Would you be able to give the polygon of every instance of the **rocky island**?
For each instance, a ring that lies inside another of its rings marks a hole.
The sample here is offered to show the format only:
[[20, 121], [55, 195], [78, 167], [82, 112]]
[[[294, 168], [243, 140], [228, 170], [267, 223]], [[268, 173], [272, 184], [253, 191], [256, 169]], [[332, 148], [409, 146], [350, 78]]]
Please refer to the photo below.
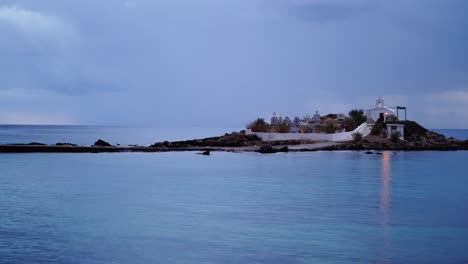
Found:
[[326, 151], [345, 150], [393, 150], [397, 151], [456, 150], [468, 150], [468, 140], [460, 140], [452, 138], [447, 138], [442, 135], [429, 130], [412, 121], [405, 121], [405, 141], [398, 138], [390, 138], [382, 133], [374, 133], [362, 138], [357, 137], [351, 141], [343, 142], [336, 142], [301, 140], [285, 140], [265, 141], [253, 134], [246, 134], [246, 131], [227, 133], [221, 136], [181, 141], [176, 141], [170, 142], [166, 141], [153, 144], [149, 146], [114, 146], [107, 142], [99, 138], [93, 146], [81, 146], [70, 143], [58, 143], [54, 145], [48, 145], [35, 142], [27, 144], [12, 144], [0, 145], [0, 153], [93, 153], [116, 152], [157, 152], [180, 151], [218, 151], [241, 152], [254, 152], [267, 153], [303, 151], [315, 151], [322, 150]]

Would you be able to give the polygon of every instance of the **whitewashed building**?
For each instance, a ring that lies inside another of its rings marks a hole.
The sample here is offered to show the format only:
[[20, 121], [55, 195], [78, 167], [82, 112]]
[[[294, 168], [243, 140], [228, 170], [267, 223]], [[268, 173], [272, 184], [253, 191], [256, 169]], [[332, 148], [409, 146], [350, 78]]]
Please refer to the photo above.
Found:
[[379, 120], [379, 118], [382, 122], [386, 122], [386, 120], [387, 116], [396, 114], [396, 109], [389, 107], [388, 107], [384, 105], [384, 101], [380, 96], [376, 101], [376, 107], [365, 111], [365, 115], [367, 116], [368, 120], [369, 123], [373, 123]]
[[404, 129], [405, 125], [403, 124], [395, 124], [391, 123], [393, 124], [386, 124], [387, 128], [387, 135], [390, 139], [391, 134], [397, 132], [399, 133], [399, 138], [402, 140], [404, 140]]

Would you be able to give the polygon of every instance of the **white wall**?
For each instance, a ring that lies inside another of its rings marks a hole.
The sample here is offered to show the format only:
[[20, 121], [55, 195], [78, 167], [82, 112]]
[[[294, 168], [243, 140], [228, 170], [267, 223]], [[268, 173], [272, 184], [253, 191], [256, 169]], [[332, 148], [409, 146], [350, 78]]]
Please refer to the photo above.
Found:
[[[396, 127], [396, 131], [400, 132], [400, 139], [403, 140], [404, 140], [404, 125], [397, 125]], [[391, 129], [392, 125], [391, 124], [387, 124], [387, 133], [388, 137], [390, 137], [392, 132], [394, 132]]]
[[357, 128], [353, 131], [349, 132], [344, 132], [328, 134], [326, 133], [275, 133], [257, 132], [253, 132], [249, 129], [246, 130], [246, 134], [254, 134], [261, 138], [261, 139], [265, 141], [286, 140], [300, 140], [321, 141], [342, 142], [354, 140], [352, 134], [357, 132], [361, 133], [364, 137], [370, 134], [373, 125], [367, 123], [363, 123]]
[[368, 119], [372, 119], [374, 122], [377, 121], [380, 117], [380, 113], [384, 113], [388, 115], [393, 115], [395, 114], [394, 111], [389, 110], [384, 108], [378, 108], [376, 109], [371, 109], [366, 111], [366, 115]]

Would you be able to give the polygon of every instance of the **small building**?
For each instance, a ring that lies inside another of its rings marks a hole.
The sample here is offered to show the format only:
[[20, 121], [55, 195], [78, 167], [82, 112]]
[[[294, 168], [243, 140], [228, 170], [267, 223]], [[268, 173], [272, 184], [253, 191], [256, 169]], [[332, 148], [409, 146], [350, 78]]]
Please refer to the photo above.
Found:
[[387, 135], [390, 139], [391, 134], [395, 132], [399, 132], [401, 141], [402, 140], [404, 140], [404, 129], [405, 125], [403, 124], [398, 124], [388, 123], [386, 124], [387, 128]]
[[386, 122], [386, 117], [390, 115], [395, 115], [396, 111], [393, 109], [384, 105], [384, 100], [380, 97], [376, 100], [376, 107], [365, 111], [367, 112], [364, 114], [367, 116], [369, 124], [370, 123], [372, 123], [380, 121], [381, 122]]

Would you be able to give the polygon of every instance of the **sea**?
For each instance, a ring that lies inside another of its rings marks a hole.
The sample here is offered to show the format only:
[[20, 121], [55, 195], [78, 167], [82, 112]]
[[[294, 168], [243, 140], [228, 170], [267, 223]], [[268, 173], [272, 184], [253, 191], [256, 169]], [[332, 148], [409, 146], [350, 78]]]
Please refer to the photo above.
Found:
[[[273, 263], [468, 263], [468, 151], [383, 152], [371, 155], [358, 151], [309, 152], [272, 154], [215, 152], [210, 156], [197, 155], [193, 152], [68, 154], [0, 154], [0, 263]], [[150, 144], [156, 141], [211, 136], [226, 132], [214, 129], [186, 129], [176, 135], [156, 129], [144, 131], [137, 128], [0, 126], [0, 143], [55, 142], [65, 141], [81, 144], [91, 144], [98, 138], [121, 144]], [[446, 131], [447, 135], [468, 140], [468, 130]]]

